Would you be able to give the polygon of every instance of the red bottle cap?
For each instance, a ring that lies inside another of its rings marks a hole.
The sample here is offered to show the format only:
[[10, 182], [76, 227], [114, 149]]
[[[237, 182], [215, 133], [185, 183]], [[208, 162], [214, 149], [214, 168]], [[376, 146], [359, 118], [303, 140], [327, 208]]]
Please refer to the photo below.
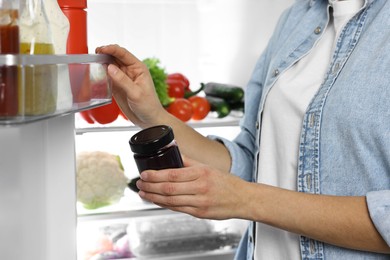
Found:
[[60, 7], [61, 8], [78, 8], [83, 9], [87, 8], [87, 0], [57, 0]]

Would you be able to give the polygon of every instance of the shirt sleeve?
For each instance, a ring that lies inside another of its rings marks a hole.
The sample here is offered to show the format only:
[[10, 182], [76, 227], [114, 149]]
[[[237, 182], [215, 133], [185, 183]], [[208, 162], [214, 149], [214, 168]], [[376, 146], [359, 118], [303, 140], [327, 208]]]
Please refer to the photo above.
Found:
[[231, 157], [232, 162], [230, 170], [231, 173], [247, 181], [251, 181], [253, 169], [253, 155], [251, 155], [251, 152], [244, 152], [247, 150], [242, 146], [235, 142], [218, 136], [211, 135], [207, 138], [218, 141], [225, 145], [229, 152]]
[[376, 228], [388, 245], [390, 246], [390, 190], [385, 190], [381, 191], [373, 191], [368, 193], [366, 197], [369, 213], [372, 220]]

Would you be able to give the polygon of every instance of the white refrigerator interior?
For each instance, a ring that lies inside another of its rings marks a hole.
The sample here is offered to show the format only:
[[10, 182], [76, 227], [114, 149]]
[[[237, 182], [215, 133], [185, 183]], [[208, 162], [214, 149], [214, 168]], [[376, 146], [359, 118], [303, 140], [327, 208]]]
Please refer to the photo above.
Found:
[[89, 51], [93, 53], [96, 47], [108, 44], [118, 44], [128, 49], [139, 58], [158, 57], [168, 72], [181, 72], [189, 78], [194, 89], [202, 82], [210, 81], [235, 84], [244, 87], [249, 79], [255, 64], [260, 54], [265, 47], [280, 15], [288, 6], [292, 4], [294, 0], [94, 0], [88, 2], [88, 37]]
[[[237, 85], [245, 88], [257, 60], [261, 53], [265, 48], [280, 15], [288, 6], [292, 4], [293, 0], [94, 0], [88, 2], [88, 38], [89, 52], [93, 54], [96, 47], [109, 44], [118, 44], [126, 48], [141, 60], [150, 57], [158, 58], [168, 73], [181, 72], [189, 78], [193, 90], [197, 89], [202, 82], [217, 82]], [[127, 191], [126, 195], [118, 204], [97, 210], [91, 214], [79, 207], [78, 243], [80, 259], [94, 247], [94, 237], [99, 239], [99, 230], [105, 230], [110, 225], [126, 225], [135, 221], [145, 224], [149, 219], [166, 213], [154, 210], [146, 212], [149, 205], [144, 203], [133, 191]], [[104, 131], [83, 131], [85, 124], [80, 118], [76, 118], [76, 127], [80, 126], [76, 140], [76, 152], [101, 150], [120, 156], [126, 174], [129, 179], [137, 177], [138, 173], [127, 140], [139, 129], [135, 128], [124, 130], [120, 126], [122, 122], [115, 122], [111, 131], [104, 127]], [[218, 124], [214, 126], [202, 126], [202, 122], [196, 123], [194, 128], [205, 135], [216, 134], [232, 139], [237, 135], [239, 128], [237, 119], [235, 124], [224, 126]], [[165, 257], [161, 255], [156, 259], [185, 259], [190, 260], [205, 259], [234, 259], [234, 250], [224, 252], [193, 255], [185, 254]], [[243, 233], [248, 222], [237, 220], [227, 222], [230, 228], [238, 229]], [[131, 247], [134, 246], [132, 239], [136, 237], [136, 233], [128, 232]], [[143, 207], [146, 211], [136, 210]], [[138, 241], [146, 245], [147, 241]], [[114, 129], [119, 125], [120, 131]]]

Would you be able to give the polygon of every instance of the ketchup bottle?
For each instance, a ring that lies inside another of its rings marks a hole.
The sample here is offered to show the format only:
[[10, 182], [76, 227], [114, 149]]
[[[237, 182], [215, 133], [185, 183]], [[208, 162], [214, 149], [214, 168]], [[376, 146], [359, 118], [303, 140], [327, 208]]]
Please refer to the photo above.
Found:
[[[87, 27], [87, 0], [57, 0], [61, 9], [68, 19], [70, 24], [70, 29], [67, 42], [66, 53], [69, 54], [88, 54]], [[71, 84], [72, 86], [73, 102], [75, 103], [89, 101], [91, 97], [89, 78], [89, 64], [70, 64], [69, 67]]]
[[87, 14], [86, 10], [87, 6], [87, 0], [57, 0], [60, 7], [65, 15], [67, 16], [70, 23], [70, 31], [68, 36], [67, 45], [67, 54], [88, 54], [87, 33]]
[[[18, 18], [18, 7], [17, 5], [18, 1], [12, 0], [2, 0], [0, 3], [0, 54], [18, 54], [20, 49]], [[12, 66], [0, 65], [0, 118], [16, 116], [18, 113], [18, 71], [17, 66]]]

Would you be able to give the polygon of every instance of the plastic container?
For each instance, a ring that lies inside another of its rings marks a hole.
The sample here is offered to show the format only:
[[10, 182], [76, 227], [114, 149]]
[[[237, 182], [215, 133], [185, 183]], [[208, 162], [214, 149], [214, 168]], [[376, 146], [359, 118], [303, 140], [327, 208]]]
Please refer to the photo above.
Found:
[[[31, 72], [41, 71], [46, 73], [46, 70], [50, 71], [53, 66], [59, 71], [60, 67], [76, 64], [88, 65], [91, 69], [88, 75], [84, 75], [89, 80], [88, 85], [94, 88], [93, 92], [96, 92], [96, 98], [92, 99], [88, 102], [75, 102], [67, 109], [58, 107], [54, 112], [43, 113], [31, 115], [21, 113], [15, 116], [0, 117], [0, 125], [11, 125], [28, 123], [77, 112], [83, 110], [94, 108], [100, 105], [104, 105], [110, 103], [112, 94], [111, 86], [112, 82], [107, 73], [107, 65], [113, 62], [112, 56], [100, 54], [92, 55], [30, 55], [9, 54], [5, 55], [0, 55], [0, 69], [3, 65], [4, 68], [12, 67], [17, 68], [17, 77], [15, 78], [18, 82], [15, 88], [20, 92], [21, 100], [16, 100], [23, 102], [17, 106], [20, 107], [20, 111], [24, 110], [23, 105], [24, 96], [22, 92], [28, 92], [31, 94], [31, 88], [33, 86], [31, 79]], [[54, 86], [41, 85], [43, 89], [55, 88], [59, 92], [63, 91]], [[34, 100], [38, 100], [38, 97], [26, 97]], [[54, 74], [55, 79], [59, 74]], [[27, 103], [28, 108], [32, 103]], [[60, 83], [59, 88], [64, 87]], [[36, 93], [41, 93], [40, 90]]]
[[[18, 54], [20, 45], [19, 38], [18, 13], [18, 1], [12, 0], [4, 0], [0, 2], [0, 54]], [[0, 118], [16, 116], [18, 113], [18, 71], [17, 66], [0, 66]]]
[[183, 167], [183, 163], [180, 152], [175, 140], [173, 131], [171, 127], [164, 125], [160, 125], [142, 130], [132, 136], [129, 142], [130, 147], [134, 154], [134, 158], [139, 172], [149, 169], [156, 170], [171, 168], [179, 168]]
[[[166, 215], [140, 217], [131, 219], [127, 228], [127, 234], [129, 234], [129, 244], [130, 250], [137, 258], [144, 259], [201, 259], [202, 256], [207, 256], [208, 253], [219, 251], [221, 253], [226, 250], [235, 250], [237, 247], [241, 238], [241, 234], [238, 229], [233, 226], [231, 222], [216, 221], [196, 218], [189, 215], [175, 213]], [[214, 259], [211, 254], [202, 259]], [[195, 258], [190, 258], [191, 254]]]

